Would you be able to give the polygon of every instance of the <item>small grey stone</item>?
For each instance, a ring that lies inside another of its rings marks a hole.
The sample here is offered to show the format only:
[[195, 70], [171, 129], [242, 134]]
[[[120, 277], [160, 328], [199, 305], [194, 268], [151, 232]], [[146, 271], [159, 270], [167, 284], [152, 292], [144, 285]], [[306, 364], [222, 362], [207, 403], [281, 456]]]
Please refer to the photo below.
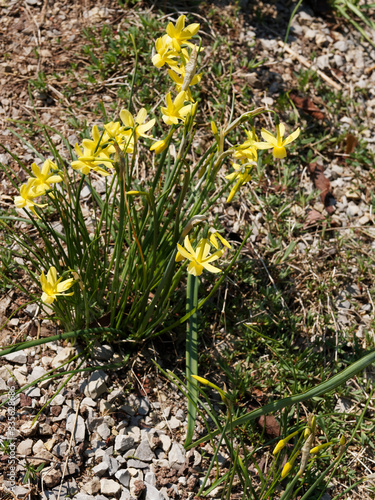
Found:
[[153, 486], [157, 485], [156, 484], [156, 476], [154, 472], [148, 471], [150, 472], [146, 472], [144, 480], [144, 482], [149, 484]]
[[122, 435], [118, 435], [115, 439], [115, 450], [118, 452], [122, 452], [126, 451], [130, 449], [134, 446], [134, 439], [132, 436]]
[[143, 462], [139, 460], [133, 459], [129, 459], [127, 462], [127, 464], [129, 468], [140, 469], [144, 469], [149, 468], [150, 463]]
[[171, 411], [171, 407], [169, 406], [170, 407], [166, 407], [163, 411], [163, 416], [167, 419], [169, 418]]
[[181, 421], [174, 416], [172, 416], [170, 420], [168, 422], [169, 426], [172, 430], [177, 429], [181, 426]]
[[112, 391], [111, 391], [107, 398], [108, 402], [112, 402], [117, 399], [124, 395], [124, 390], [122, 389], [117, 389]]
[[107, 472], [109, 468], [109, 464], [103, 461], [102, 462], [95, 466], [94, 466], [92, 470], [94, 474], [100, 477], [107, 473]]
[[90, 398], [95, 399], [104, 393], [108, 391], [108, 388], [105, 381], [106, 379], [106, 374], [101, 370], [97, 370], [88, 378], [87, 384], [84, 390], [85, 395]]
[[53, 406], [60, 406], [64, 403], [65, 399], [65, 397], [61, 394], [57, 394], [53, 400], [51, 401], [50, 405]]
[[27, 456], [31, 455], [32, 451], [33, 441], [32, 439], [26, 439], [22, 441], [21, 441], [17, 448], [17, 454]]
[[120, 431], [124, 431], [128, 425], [129, 425], [127, 420], [123, 420], [117, 424], [116, 429], [120, 434]]
[[127, 488], [129, 485], [130, 479], [130, 475], [128, 471], [124, 469], [119, 469], [115, 474], [116, 479], [125, 487]]
[[77, 353], [75, 349], [71, 347], [66, 347], [62, 349], [61, 349], [59, 353], [54, 357], [50, 365], [54, 368], [56, 368], [68, 361], [76, 355]]
[[176, 412], [175, 417], [182, 422], [184, 422], [185, 418], [185, 414], [183, 410], [182, 409], [178, 409]]
[[67, 463], [66, 475], [74, 475], [79, 473], [80, 471], [80, 470], [77, 464], [71, 460], [70, 459]]
[[134, 441], [136, 444], [140, 443], [141, 439], [141, 432], [139, 427], [137, 426], [139, 425], [133, 426], [135, 425], [132, 425], [128, 427], [127, 431], [127, 435], [133, 437]]
[[61, 458], [65, 457], [69, 445], [67, 441], [64, 441], [55, 445], [51, 452], [58, 457]]
[[140, 403], [138, 409], [138, 414], [144, 416], [148, 414], [150, 409], [150, 405], [149, 401], [145, 398], [141, 398], [140, 401]]
[[319, 56], [316, 60], [316, 64], [319, 69], [323, 70], [329, 67], [329, 55], [327, 54], [326, 54]]
[[101, 489], [101, 493], [104, 495], [112, 496], [116, 496], [120, 494], [122, 488], [121, 488], [120, 484], [115, 481], [111, 479], [102, 478], [100, 482]]
[[121, 496], [119, 500], [134, 500], [132, 496], [131, 498], [130, 491], [126, 489], [123, 489], [122, 492]]
[[97, 477], [93, 477], [91, 480], [83, 485], [83, 489], [89, 494], [92, 495], [98, 493], [100, 490], [100, 482], [98, 478]]
[[341, 40], [334, 43], [333, 46], [336, 50], [338, 50], [342, 52], [346, 52], [348, 48], [348, 45], [346, 41], [345, 40]]
[[82, 401], [81, 403], [81, 407], [84, 406], [94, 407], [97, 406], [97, 402], [93, 400], [93, 399], [89, 397], [85, 397]]
[[89, 494], [83, 493], [77, 493], [73, 498], [73, 500], [94, 500], [97, 498]]
[[93, 357], [96, 359], [104, 361], [109, 361], [112, 357], [114, 352], [111, 346], [107, 345], [102, 345], [98, 343], [94, 346], [93, 351]]
[[103, 422], [104, 424], [104, 417], [97, 417], [94, 411], [90, 408], [89, 410], [89, 414], [86, 420], [86, 424], [87, 428], [90, 433], [94, 432]]
[[40, 398], [41, 394], [41, 391], [39, 387], [31, 387], [31, 388], [25, 391], [25, 395], [29, 397]]
[[66, 500], [75, 494], [78, 493], [77, 482], [73, 479], [71, 479], [64, 482], [61, 487], [61, 495], [60, 492], [60, 485], [58, 485], [52, 489], [52, 493], [55, 495], [56, 499], [60, 497], [60, 500]]
[[42, 480], [46, 488], [52, 488], [56, 486], [56, 485], [60, 483], [62, 476], [62, 475], [61, 471], [51, 467], [44, 471], [42, 471]]
[[45, 436], [51, 436], [53, 433], [52, 427], [49, 424], [45, 423], [41, 423], [39, 426], [39, 434]]
[[146, 483], [146, 500], [165, 500], [165, 498], [163, 494], [154, 486], [150, 484]]
[[111, 432], [107, 424], [103, 422], [102, 424], [97, 427], [96, 431], [103, 440], [106, 440], [111, 434]]
[[21, 351], [17, 352], [10, 353], [4, 356], [4, 359], [11, 362], [21, 364], [26, 364], [27, 360], [27, 357], [25, 353]]
[[31, 489], [18, 485], [16, 487], [15, 485], [13, 492], [15, 496], [16, 497], [20, 499], [29, 495]]
[[163, 451], [167, 453], [170, 449], [172, 442], [169, 436], [165, 434], [161, 434], [159, 437], [162, 444], [162, 447]]
[[338, 307], [346, 309], [350, 309], [351, 307], [350, 301], [346, 300], [341, 302], [338, 305]]
[[135, 448], [132, 448], [125, 452], [126, 453], [122, 456], [126, 459], [131, 458], [134, 456], [135, 452]]
[[170, 452], [169, 450], [168, 458], [170, 465], [173, 469], [177, 469], [182, 465], [184, 464], [185, 460], [185, 451], [182, 445], [178, 443], [174, 442], [172, 445]]
[[[66, 430], [73, 434], [73, 430], [74, 432], [74, 439], [76, 443], [83, 442], [85, 438], [85, 423], [83, 419], [79, 414], [76, 418], [76, 414], [72, 414], [68, 416], [66, 423]], [[76, 420], [77, 417], [77, 422]]]
[[137, 448], [135, 452], [135, 458], [138, 460], [146, 462], [151, 462], [153, 458], [156, 458], [155, 455], [151, 449], [148, 441], [147, 440], [143, 440]]
[[32, 371], [30, 375], [28, 377], [28, 383], [30, 383], [45, 375], [47, 373], [45, 369], [40, 366], [35, 366]]
[[116, 475], [115, 474], [119, 468], [119, 465], [116, 459], [106, 454], [103, 457], [103, 462], [105, 462], [108, 466], [108, 472], [110, 476]]

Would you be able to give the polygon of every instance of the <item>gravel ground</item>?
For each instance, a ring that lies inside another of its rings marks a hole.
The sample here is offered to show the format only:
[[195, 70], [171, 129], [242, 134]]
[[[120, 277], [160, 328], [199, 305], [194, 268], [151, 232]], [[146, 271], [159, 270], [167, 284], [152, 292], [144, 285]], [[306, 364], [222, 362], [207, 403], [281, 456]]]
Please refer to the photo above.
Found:
[[[56, 396], [63, 381], [68, 379], [44, 381], [26, 390], [15, 399], [18, 419], [16, 425], [17, 481], [15, 492], [17, 498], [93, 500], [144, 498], [151, 500], [195, 498], [206, 466], [202, 450], [186, 453], [183, 444], [186, 427], [186, 403], [176, 388], [150, 369], [152, 356], [165, 366], [169, 366], [162, 347], [158, 352], [148, 348], [137, 356], [131, 370], [103, 371], [74, 375]], [[240, 89], [244, 81], [254, 89], [254, 104], [272, 107], [280, 91], [295, 87], [295, 71], [302, 67], [316, 70], [329, 88], [351, 98], [347, 110], [338, 121], [328, 112], [324, 102], [313, 95], [306, 98], [296, 93], [291, 97], [297, 109], [314, 116], [318, 121], [335, 123], [335, 133], [349, 133], [361, 124], [361, 136], [372, 150], [375, 143], [374, 119], [375, 111], [375, 49], [350, 27], [340, 24], [329, 12], [322, 17], [305, 4], [293, 20], [288, 46], [282, 42], [292, 7], [280, 2], [257, 2], [265, 23], [257, 25], [250, 1], [233, 28], [221, 28], [230, 36], [237, 36], [238, 52], [252, 50], [259, 60], [266, 59], [265, 63], [254, 71], [246, 72], [235, 66], [234, 77], [235, 88]], [[80, 33], [84, 26], [136, 22], [138, 12], [121, 10], [115, 1], [56, 2], [31, 0], [25, 2], [0, 0], [0, 47], [3, 54], [0, 64], [0, 142], [26, 162], [34, 161], [33, 153], [8, 131], [9, 119], [28, 120], [34, 113], [27, 85], [41, 71], [51, 74], [68, 66], [82, 40]], [[329, 161], [321, 155], [319, 160], [301, 175], [301, 184], [307, 194], [318, 188], [323, 194], [313, 201], [307, 214], [297, 203], [292, 209], [296, 220], [306, 219], [306, 226], [318, 224], [328, 213], [342, 234], [350, 237], [353, 227], [358, 227], [365, 246], [364, 253], [375, 248], [375, 231], [368, 169], [365, 165], [349, 166], [342, 161], [346, 153], [338, 150]], [[68, 361], [80, 351], [66, 343], [52, 343], [1, 358], [0, 373], [0, 389], [5, 397], [10, 371], [20, 386], [30, 383], [66, 361], [66, 369], [77, 368], [76, 361]], [[357, 338], [364, 342], [363, 329], [372, 332], [373, 306], [368, 290], [360, 289], [354, 282], [338, 292], [333, 306], [339, 308], [338, 324], [344, 327], [355, 326]], [[75, 132], [66, 120], [66, 107], [74, 108], [76, 98], [62, 98], [57, 84], [50, 86], [46, 95], [31, 90], [42, 121], [63, 133], [73, 145], [77, 140]], [[31, 306], [14, 315], [0, 334], [0, 342], [4, 345], [18, 340], [26, 333], [31, 338], [55, 334], [54, 326], [39, 316], [38, 310]], [[253, 228], [250, 246], [267, 233], [261, 208], [236, 205], [228, 210], [228, 231], [237, 232], [240, 219], [251, 221]], [[80, 367], [122, 361], [122, 352], [110, 346], [97, 346], [92, 359]], [[295, 251], [301, 262], [309, 248], [309, 259], [319, 257], [318, 238], [313, 231], [301, 238]], [[12, 290], [0, 298], [0, 324], [18, 308], [18, 295]], [[3, 175], [0, 184], [0, 206], [4, 211], [13, 202], [14, 191]], [[94, 92], [85, 105], [77, 111], [77, 119], [96, 120], [91, 108], [97, 96]], [[43, 462], [47, 465], [35, 474], [39, 481], [19, 482], [28, 463], [36, 467]], [[6, 409], [0, 409], [0, 436], [6, 433]], [[6, 465], [0, 473], [4, 499], [9, 471]], [[106, 107], [113, 98], [109, 87], [103, 87], [101, 96]], [[56, 394], [33, 427], [31, 423], [37, 411]], [[12, 157], [7, 151], [0, 151], [0, 162], [12, 166]], [[222, 5], [223, 12], [233, 12], [231, 5]], [[221, 468], [225, 470], [226, 456], [220, 456]], [[210, 498], [220, 498], [220, 492], [213, 491]], [[8, 458], [4, 453], [0, 461], [7, 465]], [[143, 11], [153, 12], [152, 6], [143, 6]], [[237, 91], [240, 112], [241, 102]]]

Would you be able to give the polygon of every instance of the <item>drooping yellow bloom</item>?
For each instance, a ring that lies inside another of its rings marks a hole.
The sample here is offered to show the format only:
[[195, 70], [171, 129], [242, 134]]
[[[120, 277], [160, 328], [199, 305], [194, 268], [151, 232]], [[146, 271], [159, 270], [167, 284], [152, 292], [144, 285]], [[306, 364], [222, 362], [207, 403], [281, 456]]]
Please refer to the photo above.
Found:
[[158, 69], [166, 64], [172, 67], [177, 65], [179, 63], [174, 59], [180, 55], [174, 49], [170, 38], [167, 34], [162, 37], [158, 38], [155, 43], [156, 53], [152, 58], [152, 62]]
[[227, 203], [229, 203], [240, 188], [247, 182], [251, 180], [251, 173], [253, 166], [256, 162], [250, 161], [242, 160], [243, 164], [232, 164], [235, 171], [230, 174], [226, 176], [225, 175], [226, 179], [231, 180], [237, 179], [237, 182], [231, 190], [229, 195], [227, 199]]
[[195, 23], [188, 25], [185, 29], [185, 15], [181, 15], [178, 19], [175, 26], [170, 22], [167, 27], [166, 31], [172, 42], [174, 49], [179, 52], [182, 44], [189, 45], [194, 45], [188, 42], [198, 31], [200, 26], [199, 23]]
[[150, 151], [154, 151], [156, 153], [154, 154], [159, 154], [165, 150], [168, 146], [170, 142], [171, 136], [173, 135], [174, 129], [172, 128], [168, 134], [164, 139], [157, 141], [150, 147]]
[[281, 123], [276, 126], [276, 137], [269, 132], [263, 128], [261, 131], [261, 135], [266, 142], [257, 142], [255, 146], [259, 149], [266, 149], [273, 148], [273, 157], [281, 159], [286, 157], [286, 151], [285, 146], [289, 144], [296, 139], [297, 139], [300, 134], [300, 127], [296, 130], [283, 141], [283, 137], [285, 132], [285, 124]]
[[48, 304], [52, 304], [56, 297], [62, 295], [70, 296], [74, 294], [74, 292], [68, 293], [63, 293], [71, 287], [74, 282], [73, 277], [63, 281], [61, 276], [58, 280], [57, 277], [57, 272], [55, 267], [51, 267], [48, 272], [46, 277], [43, 271], [40, 277], [40, 280], [43, 292], [41, 299], [44, 303]]
[[313, 448], [310, 450], [310, 454], [315, 454], [322, 450], [332, 445], [334, 443], [331, 441], [317, 446]]
[[289, 474], [293, 467], [293, 465], [299, 453], [299, 451], [297, 451], [285, 465], [282, 470], [281, 475], [282, 480], [284, 478]]
[[15, 205], [19, 210], [25, 207], [29, 209], [36, 217], [40, 218], [35, 210], [35, 205], [41, 208], [47, 205], [35, 203], [34, 199], [44, 194], [45, 190], [40, 187], [36, 187], [34, 184], [34, 178], [29, 178], [26, 184], [23, 184], [20, 189], [20, 195], [14, 197], [14, 201]]
[[205, 385], [210, 387], [218, 392], [222, 400], [225, 404], [227, 404], [229, 400], [228, 399], [227, 394], [220, 388], [215, 384], [202, 377], [195, 375], [191, 375], [192, 377], [203, 385]]
[[135, 139], [137, 140], [140, 136], [147, 138], [152, 137], [147, 135], [144, 133], [151, 129], [154, 125], [156, 120], [152, 119], [146, 123], [144, 123], [147, 116], [147, 112], [145, 108], [142, 108], [138, 113], [135, 120], [129, 111], [125, 109], [120, 112], [120, 117], [122, 122], [124, 126], [130, 129], [134, 130]]
[[281, 451], [289, 441], [291, 439], [300, 432], [297, 430], [283, 439], [280, 440], [273, 451], [273, 455], [275, 455]]
[[222, 271], [209, 263], [215, 261], [222, 256], [225, 250], [224, 248], [215, 252], [214, 254], [210, 255], [210, 242], [205, 238], [201, 239], [194, 251], [188, 236], [186, 236], [184, 240], [184, 247], [178, 244], [177, 243], [178, 250], [178, 254], [175, 261], [179, 261], [185, 258], [189, 260], [188, 273], [197, 276], [201, 275], [204, 269], [205, 269], [213, 273], [218, 273]]
[[209, 240], [212, 245], [217, 249], [219, 249], [219, 245], [217, 239], [218, 238], [223, 245], [229, 249], [231, 249], [232, 248], [228, 241], [223, 237], [221, 235], [216, 229], [210, 227], [209, 231], [210, 235], [209, 236]]
[[[44, 191], [51, 189], [51, 184], [58, 183], [62, 181], [62, 177], [58, 173], [58, 168], [56, 164], [49, 159], [47, 159], [43, 164], [42, 169], [34, 163], [32, 163], [31, 168], [35, 176], [33, 179], [33, 184], [37, 190]], [[49, 170], [52, 169], [52, 171]]]
[[164, 122], [168, 125], [177, 124], [179, 120], [184, 121], [187, 115], [192, 109], [193, 104], [184, 105], [184, 103], [187, 99], [187, 95], [186, 92], [180, 92], [172, 102], [171, 93], [166, 94], [166, 107], [160, 107], [163, 114], [162, 118]]

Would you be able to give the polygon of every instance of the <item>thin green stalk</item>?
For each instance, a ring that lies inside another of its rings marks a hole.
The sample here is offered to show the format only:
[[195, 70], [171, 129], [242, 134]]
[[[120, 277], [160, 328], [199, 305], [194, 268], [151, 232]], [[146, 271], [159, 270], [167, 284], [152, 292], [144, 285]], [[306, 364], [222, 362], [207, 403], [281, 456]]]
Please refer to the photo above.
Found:
[[197, 308], [198, 302], [199, 278], [191, 274], [188, 274], [186, 297], [187, 297], [187, 313], [195, 309], [195, 311], [190, 317], [187, 324], [186, 351], [186, 373], [187, 387], [189, 395], [188, 404], [188, 417], [187, 432], [185, 442], [185, 446], [191, 443], [195, 427], [196, 413], [196, 405], [198, 397], [198, 389], [196, 385], [193, 381], [192, 375], [198, 375], [198, 313]]
[[284, 40], [284, 43], [287, 43], [289, 35], [291, 24], [295, 16], [295, 15], [299, 8], [302, 3], [303, 0], [299, 0], [293, 10], [288, 23], [287, 29]]

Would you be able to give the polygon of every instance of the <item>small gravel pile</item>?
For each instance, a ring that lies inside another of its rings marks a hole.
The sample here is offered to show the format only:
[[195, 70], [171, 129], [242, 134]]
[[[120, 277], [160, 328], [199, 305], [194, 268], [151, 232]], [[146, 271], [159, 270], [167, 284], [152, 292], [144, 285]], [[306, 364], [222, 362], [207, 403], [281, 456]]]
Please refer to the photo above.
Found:
[[[135, 395], [121, 387], [121, 380], [115, 372], [106, 373], [99, 369], [86, 376], [82, 374], [76, 374], [62, 390], [57, 392], [62, 380], [46, 380], [26, 390], [16, 397], [17, 418], [16, 433], [17, 477], [24, 477], [28, 469], [45, 464], [39, 474], [43, 488], [40, 499], [53, 500], [71, 498], [78, 500], [103, 500], [108, 498], [161, 500], [193, 497], [200, 483], [202, 456], [196, 451], [185, 452], [183, 442], [186, 432], [186, 413], [185, 404], [176, 388], [168, 387], [168, 397], [164, 391], [165, 382], [158, 380], [150, 396]], [[5, 356], [6, 364], [0, 367], [0, 387], [4, 389], [9, 383], [9, 373], [13, 374], [17, 386], [28, 384], [45, 375], [48, 371], [73, 358], [78, 352], [75, 348], [53, 343]], [[102, 361], [116, 362], [120, 357], [110, 346], [104, 345], [97, 348], [93, 360], [85, 366]], [[26, 484], [16, 486], [14, 492], [18, 498], [26, 498], [30, 490]], [[0, 410], [0, 434], [4, 434], [7, 411], [5, 407]], [[33, 426], [32, 421], [39, 408], [55, 396]], [[68, 370], [77, 368], [77, 361], [73, 361], [63, 367]], [[3, 395], [0, 401], [5, 401], [7, 396]]]

